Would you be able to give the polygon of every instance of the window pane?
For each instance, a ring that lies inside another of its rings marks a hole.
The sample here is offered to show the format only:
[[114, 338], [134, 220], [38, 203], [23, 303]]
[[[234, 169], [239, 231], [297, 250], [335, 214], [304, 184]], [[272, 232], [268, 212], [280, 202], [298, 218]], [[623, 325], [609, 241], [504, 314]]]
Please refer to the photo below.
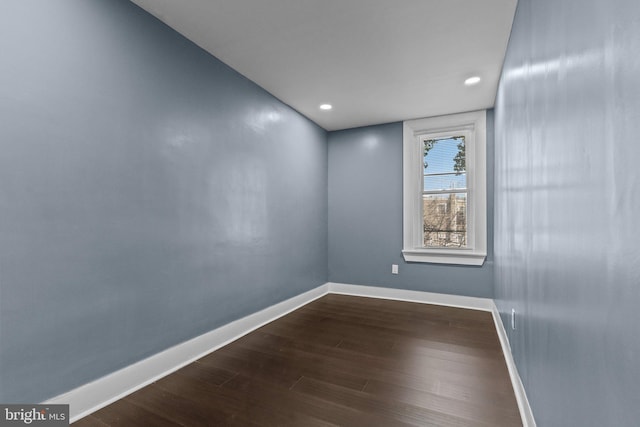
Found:
[[465, 148], [465, 140], [463, 136], [454, 137], [439, 139], [428, 139], [423, 141], [423, 158], [424, 174], [427, 175], [437, 173], [461, 173], [466, 171]]
[[429, 175], [425, 175], [423, 178], [423, 190], [426, 191], [440, 190], [461, 189], [466, 189], [466, 173], [459, 173], [461, 174], [451, 173], [453, 174]]
[[447, 194], [427, 195], [423, 195], [423, 243], [424, 247], [450, 247], [454, 248], [466, 247], [467, 243], [467, 193], [445, 193]]

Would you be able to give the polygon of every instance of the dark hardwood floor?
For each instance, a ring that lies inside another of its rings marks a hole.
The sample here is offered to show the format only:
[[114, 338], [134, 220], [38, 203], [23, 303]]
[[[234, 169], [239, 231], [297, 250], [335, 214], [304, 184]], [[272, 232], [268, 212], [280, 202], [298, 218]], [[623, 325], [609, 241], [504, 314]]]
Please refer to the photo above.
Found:
[[78, 421], [74, 426], [305, 426], [522, 426], [517, 405], [493, 321], [490, 313], [431, 305], [329, 294], [257, 330], [174, 373]]

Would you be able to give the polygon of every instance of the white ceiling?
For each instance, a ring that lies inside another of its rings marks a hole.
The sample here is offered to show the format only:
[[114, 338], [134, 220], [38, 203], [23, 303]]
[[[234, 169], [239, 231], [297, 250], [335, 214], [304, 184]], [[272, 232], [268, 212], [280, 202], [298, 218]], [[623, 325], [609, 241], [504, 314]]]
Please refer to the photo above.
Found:
[[[517, 0], [171, 0], [132, 0], [137, 4], [227, 64], [327, 130], [334, 130], [488, 108], [493, 106]], [[482, 76], [482, 83], [468, 88], [462, 82], [472, 75]], [[326, 112], [319, 109], [321, 103], [333, 103], [333, 110]]]

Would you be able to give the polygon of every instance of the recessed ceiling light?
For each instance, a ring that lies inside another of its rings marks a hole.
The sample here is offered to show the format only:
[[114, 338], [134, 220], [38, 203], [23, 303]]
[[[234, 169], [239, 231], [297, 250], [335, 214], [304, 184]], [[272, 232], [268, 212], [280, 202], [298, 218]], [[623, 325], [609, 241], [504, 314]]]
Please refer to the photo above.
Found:
[[478, 84], [481, 80], [482, 79], [478, 76], [474, 76], [466, 79], [464, 83], [465, 85], [470, 86]]
[[323, 104], [318, 107], [322, 110], [330, 110], [332, 109], [332, 105], [330, 104]]

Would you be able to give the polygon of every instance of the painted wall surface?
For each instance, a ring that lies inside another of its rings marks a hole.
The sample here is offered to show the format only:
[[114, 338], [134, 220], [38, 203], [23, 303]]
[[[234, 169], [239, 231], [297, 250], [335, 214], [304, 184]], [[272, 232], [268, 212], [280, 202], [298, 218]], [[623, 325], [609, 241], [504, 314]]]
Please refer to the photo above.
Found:
[[[406, 263], [402, 256], [402, 122], [333, 132], [329, 133], [329, 280], [333, 282], [377, 286], [480, 297], [493, 297], [493, 192], [493, 111], [487, 113], [487, 148], [488, 168], [487, 177], [488, 207], [488, 257], [482, 267], [462, 266], [416, 263]], [[399, 264], [399, 275], [391, 274], [391, 264]]]
[[132, 4], [123, 0], [2, 0], [0, 10], [0, 402], [38, 402], [71, 389], [176, 344], [327, 282], [327, 157], [326, 132]]
[[640, 426], [640, 309], [640, 234], [638, 220], [640, 213], [640, 145], [638, 141], [640, 118], [640, 2], [633, 0], [520, 0], [496, 104], [496, 203], [495, 234], [496, 296], [506, 324], [511, 307], [517, 309], [517, 330], [509, 332], [513, 352], [539, 426]]

